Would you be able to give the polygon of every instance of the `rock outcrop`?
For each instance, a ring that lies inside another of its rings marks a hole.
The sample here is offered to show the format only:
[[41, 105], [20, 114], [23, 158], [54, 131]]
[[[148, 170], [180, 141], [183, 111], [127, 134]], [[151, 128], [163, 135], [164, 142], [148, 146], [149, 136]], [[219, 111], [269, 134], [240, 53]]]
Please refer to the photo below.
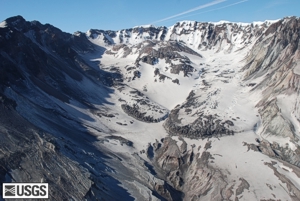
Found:
[[[152, 159], [156, 168], [174, 188], [185, 193], [182, 200], [228, 200], [232, 195], [226, 176], [222, 172], [211, 165], [211, 161], [215, 158], [209, 153], [209, 141], [206, 147], [206, 150], [200, 153], [195, 148], [190, 150], [186, 150], [186, 142], [182, 139], [182, 144], [179, 148], [176, 141], [169, 137], [163, 139], [162, 142], [157, 142], [147, 148], [153, 148], [154, 157]], [[249, 188], [249, 183], [247, 186], [247, 181], [243, 181], [239, 187], [240, 191]]]

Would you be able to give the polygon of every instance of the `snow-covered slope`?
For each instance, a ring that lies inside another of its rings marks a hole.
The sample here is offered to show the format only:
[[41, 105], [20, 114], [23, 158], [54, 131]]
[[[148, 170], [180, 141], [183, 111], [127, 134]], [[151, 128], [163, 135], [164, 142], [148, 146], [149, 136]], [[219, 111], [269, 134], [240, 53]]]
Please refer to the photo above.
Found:
[[[107, 50], [100, 60], [100, 68], [105, 67], [108, 71], [112, 67], [123, 74], [126, 85], [141, 91], [153, 101], [167, 108], [170, 114], [163, 125], [169, 135], [185, 137], [180, 139], [173, 137], [177, 144], [187, 143], [186, 152], [174, 156], [170, 155], [160, 156], [161, 148], [154, 147], [158, 156], [151, 161], [166, 175], [166, 179], [174, 185], [176, 189], [187, 193], [185, 199], [210, 200], [235, 199], [247, 200], [272, 199], [288, 200], [294, 198], [298, 188], [297, 175], [290, 176], [286, 175], [284, 170], [288, 169], [279, 159], [298, 164], [298, 155], [292, 152], [298, 149], [297, 135], [293, 128], [298, 126], [299, 122], [295, 119], [291, 121], [288, 115], [295, 112], [295, 107], [287, 107], [292, 101], [295, 106], [298, 95], [278, 96], [282, 110], [288, 110], [281, 118], [287, 125], [282, 124], [276, 125], [280, 136], [274, 131], [269, 131], [267, 137], [263, 128], [273, 126], [265, 115], [273, 115], [269, 112], [263, 112], [259, 105], [266, 95], [261, 89], [267, 87], [264, 83], [263, 76], [270, 76], [266, 73], [249, 79], [250, 69], [261, 61], [270, 66], [275, 59], [283, 58], [273, 53], [265, 53], [271, 57], [257, 51], [267, 47], [269, 51], [278, 52], [280, 48], [275, 47], [263, 41], [271, 41], [271, 37], [289, 38], [278, 34], [274, 29], [288, 31], [288, 24], [294, 24], [299, 19], [287, 18], [282, 20], [270, 21], [249, 24], [224, 22], [218, 23], [180, 22], [171, 27], [137, 27], [133, 29], [118, 31], [115, 36], [110, 38], [111, 42], [108, 46], [98, 34], [94, 34], [92, 40], [88, 31], [87, 36], [93, 43], [106, 45]], [[199, 192], [204, 192], [205, 186], [199, 186], [191, 191], [196, 181], [207, 180], [206, 178], [193, 181], [196, 175], [190, 176], [190, 169], [196, 168], [198, 172], [206, 170], [199, 168], [197, 162], [188, 164], [186, 168], [181, 168], [185, 163], [186, 153], [200, 156], [207, 152], [213, 156], [208, 169], [216, 169], [220, 172], [215, 181], [205, 184], [216, 190], [207, 188], [208, 196], [201, 197]], [[207, 137], [217, 137], [210, 141], [211, 150], [205, 149], [203, 153], [196, 148], [205, 146]], [[280, 185], [276, 186], [284, 178], [291, 178], [284, 181], [289, 183], [284, 191]], [[285, 64], [297, 55], [294, 49], [286, 59]], [[292, 40], [298, 43], [299, 37], [293, 29], [294, 35], [290, 33]], [[144, 144], [137, 138], [130, 138], [136, 144]], [[259, 57], [248, 67], [254, 56]], [[291, 171], [297, 172], [299, 167], [288, 165], [296, 169]], [[291, 89], [291, 85], [285, 85], [287, 89]], [[257, 87], [258, 83], [262, 83], [261, 88]], [[185, 48], [173, 48], [179, 45]], [[170, 162], [171, 156], [176, 158]], [[293, 45], [288, 40], [286, 44]], [[138, 71], [139, 77], [134, 76]], [[177, 69], [178, 64], [182, 71]], [[274, 97], [276, 93], [270, 92]], [[223, 177], [219, 175], [232, 175]], [[172, 164], [166, 167], [166, 163]], [[258, 177], [258, 168], [260, 172]]]
[[[70, 192], [76, 192], [71, 199], [138, 200], [300, 200], [299, 158], [299, 77], [299, 38], [300, 20], [294, 17], [252, 24], [227, 22], [205, 23], [187, 21], [179, 22], [171, 27], [140, 26], [120, 31], [107, 31], [92, 29], [85, 33], [66, 34], [50, 25], [42, 25], [37, 22], [27, 22], [20, 16], [1, 22], [0, 35], [1, 104], [4, 109], [2, 116], [23, 118], [22, 124], [32, 129], [26, 131], [33, 141], [45, 145], [55, 157], [48, 161], [43, 147], [33, 162], [18, 157], [19, 170], [11, 165], [9, 152], [4, 151], [1, 160], [5, 161], [0, 181], [32, 182], [43, 179], [50, 182], [51, 199], [59, 199], [63, 196], [54, 192], [65, 187], [65, 181], [70, 181]], [[18, 153], [23, 149], [17, 143], [12, 143], [9, 137], [3, 137], [3, 149]], [[42, 177], [26, 178], [28, 168], [34, 164]], [[11, 136], [5, 129], [13, 131], [8, 122], [0, 121], [3, 136]], [[64, 172], [56, 176], [50, 176], [55, 170]], [[25, 146], [34, 153], [32, 146], [26, 141]], [[75, 166], [71, 171], [67, 165], [67, 160]], [[44, 167], [54, 161], [53, 169]], [[77, 180], [82, 181], [82, 186], [76, 186]], [[45, 161], [40, 165], [35, 161]], [[76, 180], [73, 175], [79, 175]]]

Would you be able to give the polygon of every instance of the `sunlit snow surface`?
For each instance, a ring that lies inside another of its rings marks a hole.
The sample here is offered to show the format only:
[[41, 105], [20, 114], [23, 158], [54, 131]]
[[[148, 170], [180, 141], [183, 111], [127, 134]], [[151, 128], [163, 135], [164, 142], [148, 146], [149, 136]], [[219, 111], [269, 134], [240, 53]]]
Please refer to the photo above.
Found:
[[0, 28], [5, 28], [6, 26], [6, 21], [2, 21], [1, 23], [0, 21]]
[[[203, 112], [206, 114], [217, 114], [223, 118], [235, 118], [237, 126], [234, 128], [237, 133], [233, 136], [200, 140], [185, 139], [188, 144], [189, 149], [195, 144], [197, 149], [199, 146], [204, 147], [208, 140], [212, 141], [212, 147], [209, 151], [215, 158], [214, 163], [211, 165], [228, 173], [227, 178], [232, 182], [237, 181], [242, 177], [249, 182], [250, 188], [244, 192], [240, 198], [242, 200], [252, 200], [274, 198], [282, 200], [289, 200], [290, 198], [285, 188], [281, 185], [281, 181], [275, 176], [273, 170], [266, 164], [276, 161], [275, 169], [279, 172], [285, 175], [298, 187], [300, 182], [296, 174], [282, 163], [265, 155], [248, 149], [244, 143], [256, 144], [256, 138], [261, 139], [262, 136], [257, 135], [254, 129], [255, 125], [260, 125], [260, 120], [257, 109], [255, 106], [262, 96], [257, 92], [250, 92], [251, 88], [246, 83], [242, 81], [244, 74], [240, 71], [244, 64], [243, 59], [251, 48], [251, 45], [245, 47], [239, 34], [235, 34], [236, 48], [230, 54], [221, 50], [228, 49], [229, 44], [222, 44], [218, 52], [216, 49], [202, 51], [195, 48], [198, 44], [197, 39], [197, 31], [192, 34], [184, 36], [180, 36], [180, 39], [187, 42], [186, 44], [203, 56], [203, 58], [181, 52], [180, 54], [187, 56], [191, 61], [195, 71], [191, 76], [185, 77], [181, 74], [173, 74], [164, 67], [168, 66], [164, 59], [159, 60], [155, 65], [150, 65], [142, 62], [138, 69], [141, 73], [141, 77], [133, 81], [129, 82], [125, 81], [127, 85], [144, 93], [152, 101], [170, 110], [184, 102], [192, 89], [198, 96], [203, 96], [204, 99], [208, 97], [207, 101], [208, 107]], [[120, 106], [119, 97], [128, 102], [132, 101], [129, 95], [116, 90], [114, 94], [108, 99], [115, 104], [109, 107], [119, 113], [118, 118], [105, 122], [106, 126], [116, 131], [114, 135], [121, 136], [133, 142], [135, 147], [119, 146], [117, 142], [110, 141], [103, 144], [113, 151], [128, 154], [132, 154], [146, 149], [149, 144], [168, 136], [162, 126], [163, 122], [152, 124], [145, 123], [134, 120], [130, 118], [120, 110], [116, 111], [116, 106]], [[93, 58], [102, 64], [98, 67], [107, 71], [111, 67], [118, 67], [121, 71], [123, 75], [127, 75], [126, 67], [133, 66], [138, 54], [132, 54], [124, 58], [117, 56], [123, 52], [120, 52], [114, 55], [105, 54], [100, 58]], [[165, 75], [171, 78], [163, 81], [155, 81], [154, 72], [156, 68]], [[273, 140], [281, 144], [289, 143], [289, 139], [273, 138], [269, 137], [271, 142]], [[130, 45], [137, 44], [141, 40], [136, 40], [137, 36], [133, 36], [126, 41]], [[193, 117], [187, 115], [182, 121], [183, 124], [194, 121]], [[99, 35], [98, 38], [90, 40], [95, 44], [103, 45], [102, 39]], [[135, 121], [127, 126], [121, 126], [115, 123], [118, 121], [126, 122]], [[204, 79], [211, 85], [207, 90], [201, 81]], [[167, 32], [166, 39], [176, 40], [176, 35], [170, 36]], [[211, 109], [208, 104], [218, 103], [217, 109]], [[260, 25], [264, 23], [270, 24], [274, 22], [255, 22], [254, 25]], [[179, 79], [180, 86], [171, 82], [175, 79]], [[236, 23], [240, 26], [246, 26], [250, 24]], [[217, 91], [216, 95], [209, 97], [209, 94]], [[148, 160], [145, 154], [141, 154], [141, 157]], [[176, 137], [172, 137], [180, 144], [180, 140]], [[291, 108], [283, 113], [290, 114]], [[220, 25], [225, 22], [219, 22], [214, 25]], [[218, 76], [226, 72], [226, 76]], [[252, 39], [252, 45], [256, 39]], [[204, 68], [205, 74], [201, 74]], [[290, 148], [294, 149], [292, 143]], [[232, 190], [235, 191], [238, 185]], [[203, 152], [203, 148], [198, 151]], [[100, 140], [103, 136], [99, 135]], [[185, 22], [186, 25], [191, 22]]]

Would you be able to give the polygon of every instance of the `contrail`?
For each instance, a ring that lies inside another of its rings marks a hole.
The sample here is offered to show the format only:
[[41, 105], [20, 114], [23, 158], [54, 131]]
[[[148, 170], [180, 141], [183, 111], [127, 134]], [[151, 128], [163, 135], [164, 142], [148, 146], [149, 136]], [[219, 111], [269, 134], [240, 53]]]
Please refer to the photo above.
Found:
[[[229, 7], [242, 3], [249, 1], [250, 0], [244, 0], [237, 2], [229, 5], [214, 9], [213, 9], [206, 11], [202, 12], [189, 15], [185, 16], [184, 17], [196, 16], [194, 15], [196, 15], [205, 13], [217, 10], [219, 10]], [[182, 18], [182, 17], [178, 17], [180, 18], [176, 18], [178, 19]]]
[[226, 0], [216, 0], [210, 3], [205, 4], [189, 10], [175, 15], [159, 20], [151, 23], [152, 24], [158, 23], [161, 22], [175, 18], [179, 16], [187, 14], [201, 9], [212, 6], [218, 4], [222, 3], [223, 2], [228, 1]]

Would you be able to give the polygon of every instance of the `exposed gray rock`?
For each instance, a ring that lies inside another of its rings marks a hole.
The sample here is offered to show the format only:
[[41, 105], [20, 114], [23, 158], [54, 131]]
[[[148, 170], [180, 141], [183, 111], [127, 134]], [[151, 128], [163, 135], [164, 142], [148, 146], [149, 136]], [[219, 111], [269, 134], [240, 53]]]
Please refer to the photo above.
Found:
[[244, 191], [246, 188], [248, 191], [250, 186], [249, 183], [243, 178], [238, 179], [241, 181], [241, 182], [236, 190], [236, 196], [237, 196], [241, 195]]
[[[60, 137], [60, 139], [36, 127], [22, 117], [15, 111], [11, 105], [7, 104], [5, 109], [4, 104], [0, 104], [0, 132], [1, 136], [0, 147], [1, 152], [0, 159], [0, 182], [45, 182], [49, 184], [49, 198], [53, 200], [69, 199], [78, 200], [86, 199], [93, 200], [96, 194], [98, 198], [109, 199], [113, 199], [109, 192], [113, 189], [120, 192], [126, 200], [131, 196], [123, 189], [117, 186], [117, 182], [103, 172], [101, 177], [89, 170], [89, 167], [84, 165], [84, 162], [90, 162], [91, 157], [83, 153], [81, 149], [70, 141]], [[111, 183], [111, 188], [105, 185], [106, 182]], [[98, 168], [99, 174], [102, 170]]]
[[265, 162], [265, 166], [266, 165], [271, 168], [274, 172], [274, 173], [278, 178], [280, 180], [287, 185], [288, 189], [290, 193], [291, 200], [295, 201], [299, 200], [300, 195], [300, 191], [297, 187], [297, 186], [294, 185], [293, 182], [284, 175], [280, 174], [274, 166], [274, 163], [271, 163]]
[[124, 144], [128, 146], [133, 147], [133, 142], [124, 138], [120, 136], [109, 136], [105, 137], [106, 139], [117, 140], [119, 141], [122, 146], [124, 145], [122, 144]]
[[294, 145], [296, 146], [296, 150], [292, 150], [289, 146], [284, 147], [275, 142], [272, 142], [272, 143], [266, 140], [265, 140], [258, 141], [258, 144], [251, 144], [245, 143], [245, 146], [248, 146], [248, 150], [251, 150], [261, 152], [266, 155], [271, 156], [269, 157], [280, 159], [296, 166], [300, 167], [300, 148], [298, 145]]
[[172, 82], [177, 84], [180, 85], [179, 81], [176, 77], [176, 79], [172, 80]]
[[122, 104], [121, 106], [124, 112], [128, 114], [129, 116], [133, 117], [138, 120], [150, 123], [156, 123], [161, 121], [165, 119], [166, 119], [168, 114], [166, 114], [158, 118], [153, 118], [155, 117], [147, 115], [149, 116], [144, 115], [146, 114], [145, 112], [141, 113], [139, 109], [140, 107], [136, 104], [135, 104], [132, 106], [126, 104]]
[[[191, 65], [190, 66], [191, 62], [188, 57], [182, 55], [177, 52], [183, 52], [198, 56], [198, 57], [202, 57], [202, 56], [194, 51], [183, 44], [173, 41], [167, 42], [167, 44], [163, 43], [155, 42], [148, 42], [147, 40], [147, 44], [141, 48], [138, 58], [136, 60], [136, 65], [139, 65], [140, 60], [141, 62], [147, 63], [151, 65], [155, 65], [158, 61], [160, 59], [165, 59], [166, 63], [170, 64], [171, 68], [170, 72], [176, 74], [180, 74], [178, 73], [183, 72], [184, 76], [187, 76], [194, 71], [194, 69]], [[176, 65], [172, 63], [172, 60], [178, 60], [183, 64], [176, 64]], [[153, 48], [156, 44], [162, 46], [157, 49], [157, 50]]]
[[[193, 150], [185, 151], [184, 145], [180, 147], [177, 146], [176, 141], [168, 137], [164, 139], [160, 147], [154, 151], [154, 157], [152, 160], [154, 163], [156, 169], [161, 175], [165, 175], [165, 179], [172, 184], [174, 188], [184, 193], [183, 200], [201, 200], [201, 198], [208, 195], [209, 200], [222, 200], [231, 198], [232, 193], [230, 193], [231, 188], [227, 186], [226, 176], [225, 178], [220, 171], [214, 168], [209, 164], [209, 160], [213, 159], [209, 152], [205, 151], [200, 155], [199, 153], [195, 154]], [[184, 140], [182, 138], [181, 141], [185, 144]], [[244, 184], [243, 187], [248, 188]]]
[[175, 135], [182, 136], [194, 139], [197, 139], [211, 137], [216, 137], [224, 135], [233, 135], [234, 131], [230, 130], [230, 127], [234, 125], [232, 121], [228, 120], [223, 120], [219, 119], [215, 116], [211, 115], [203, 115], [198, 117], [195, 121], [191, 123], [183, 126], [178, 118], [178, 113], [180, 108], [176, 108], [178, 109], [173, 109], [170, 113], [164, 124], [164, 127], [168, 133], [172, 136]]

